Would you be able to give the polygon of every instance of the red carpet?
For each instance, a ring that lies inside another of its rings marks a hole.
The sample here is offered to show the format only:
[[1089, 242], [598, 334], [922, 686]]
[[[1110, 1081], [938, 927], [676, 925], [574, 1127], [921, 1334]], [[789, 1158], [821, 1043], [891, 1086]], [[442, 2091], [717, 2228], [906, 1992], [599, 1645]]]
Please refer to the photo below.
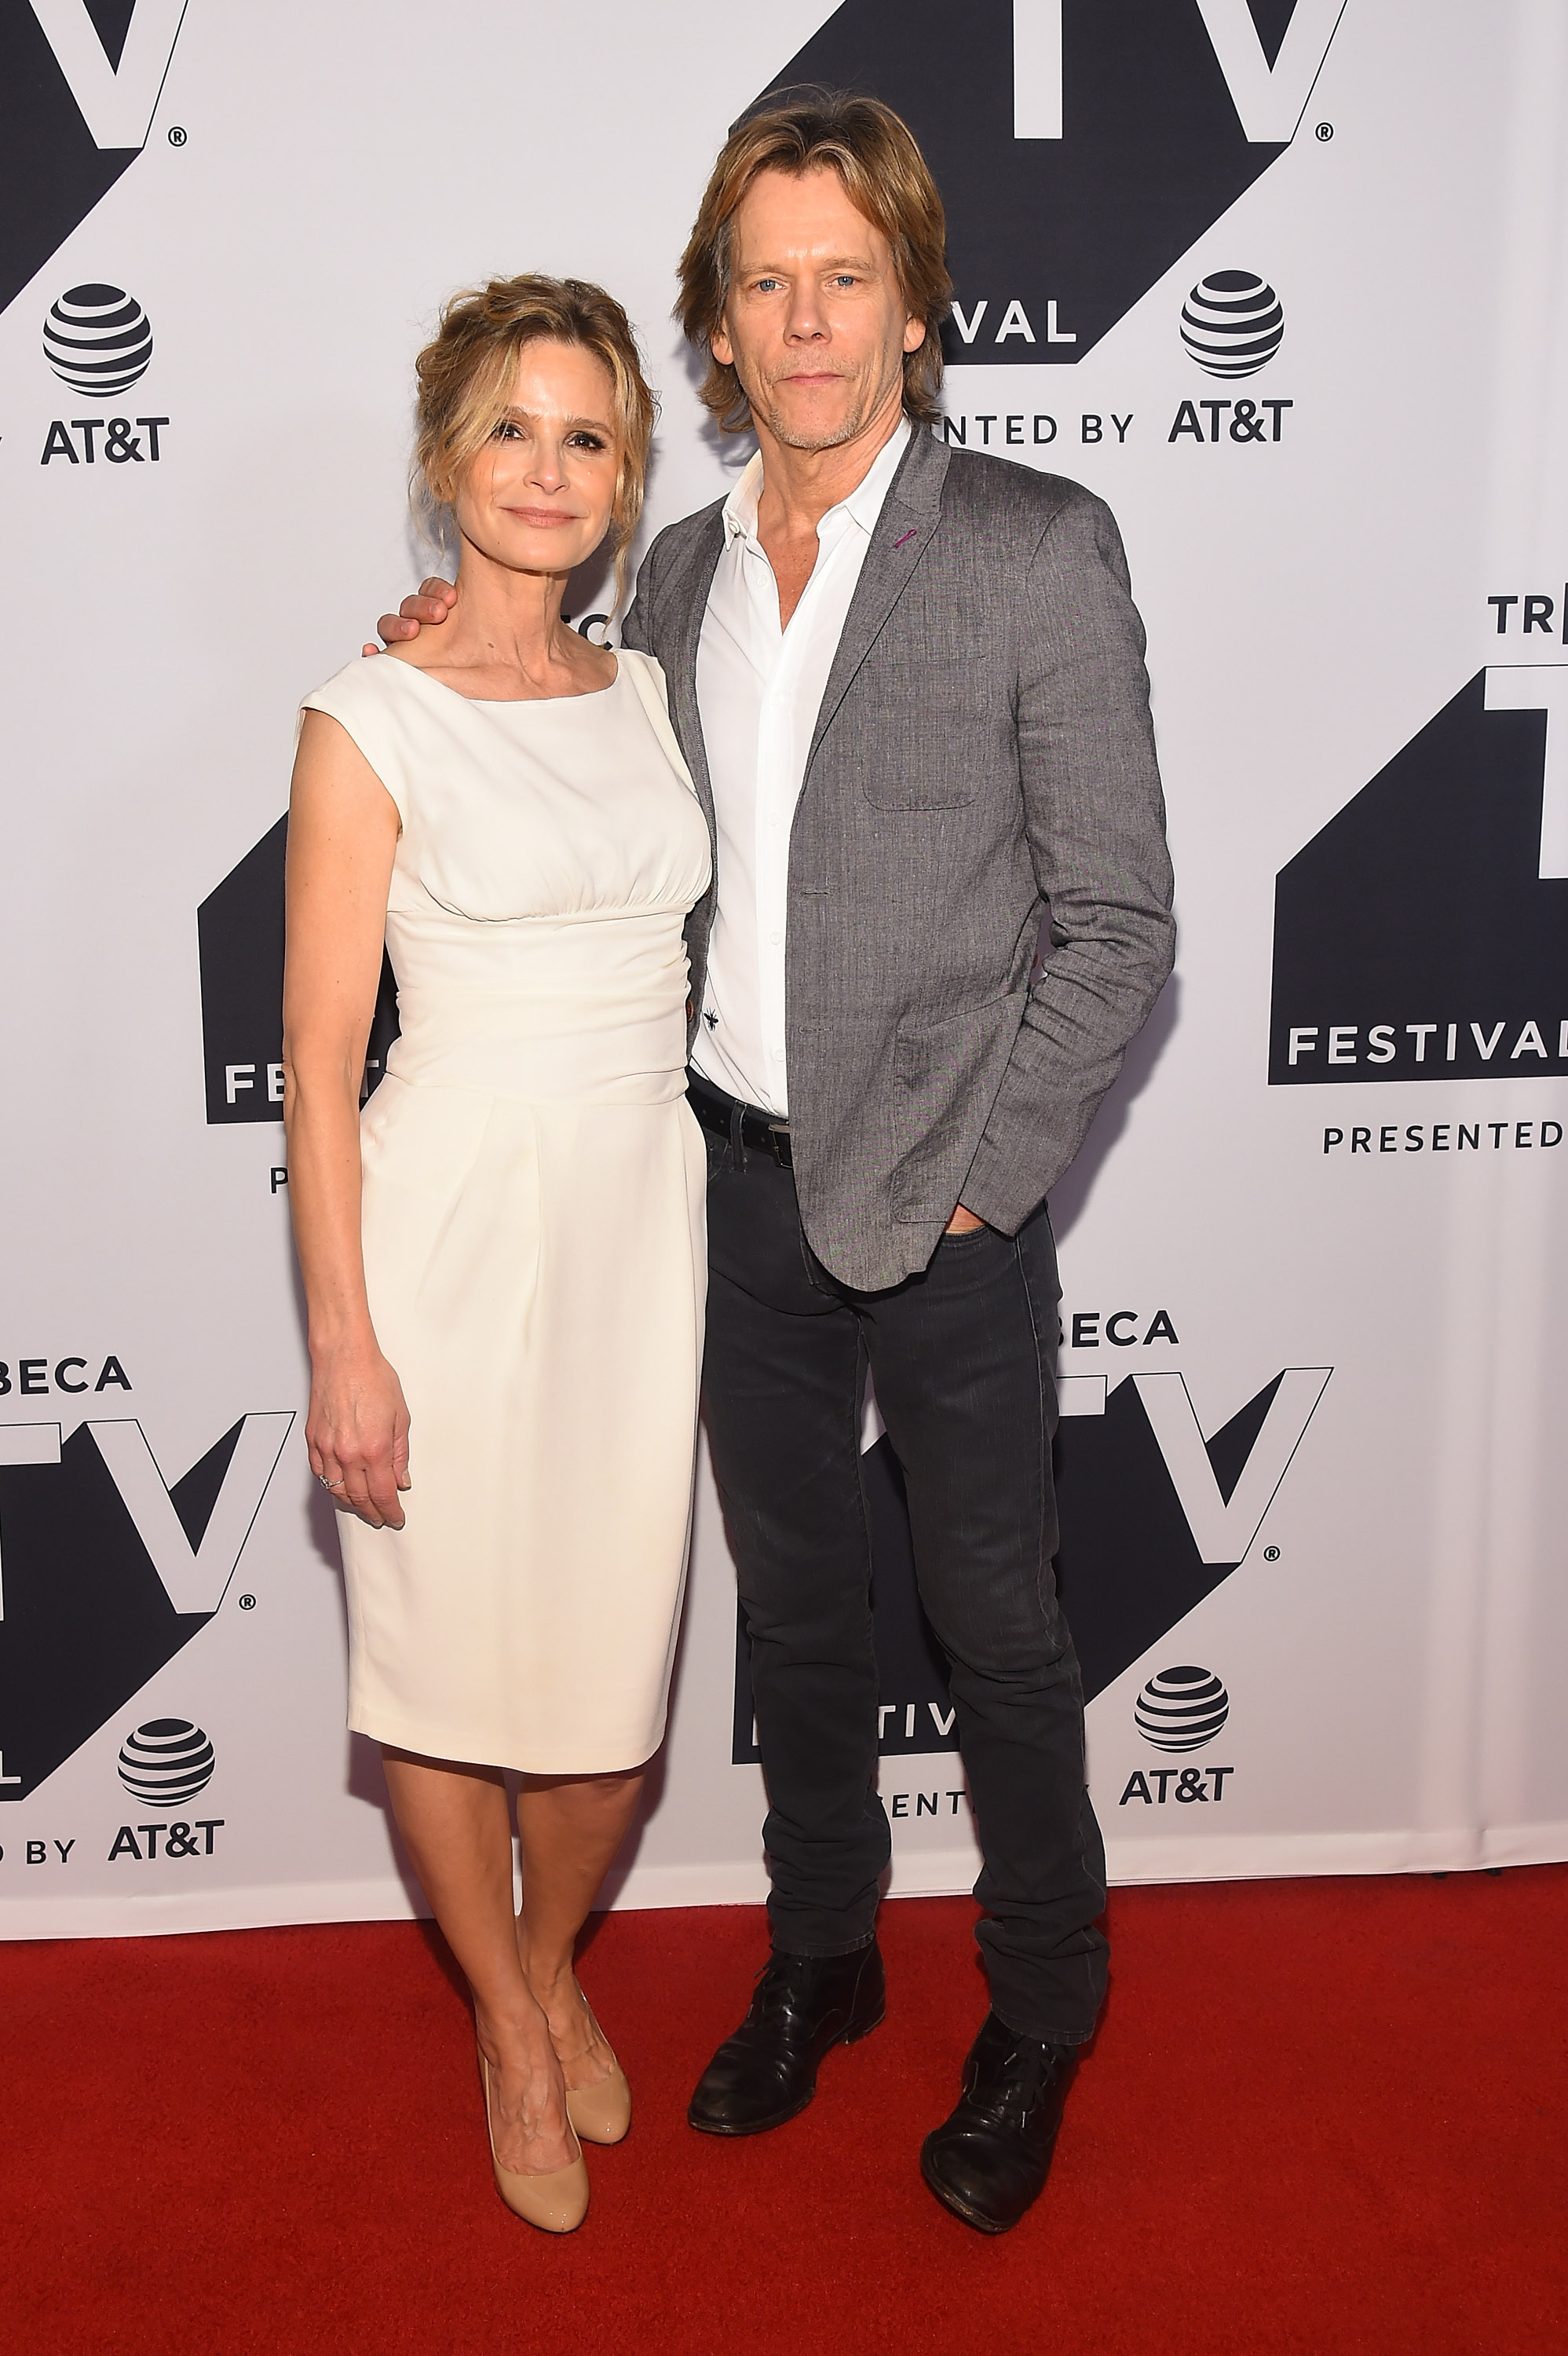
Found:
[[1373, 2351], [1460, 2356], [1567, 2349], [1568, 1867], [1488, 1876], [1215, 1886], [1116, 1893], [1113, 1997], [1072, 2098], [1046, 2200], [1012, 2236], [988, 2243], [941, 2212], [917, 2178], [917, 2141], [947, 2107], [983, 2001], [964, 1901], [903, 1901], [883, 1909], [890, 2019], [866, 2044], [828, 2060], [814, 2108], [774, 2136], [731, 2145], [692, 2136], [681, 2115], [692, 2076], [739, 2014], [763, 1936], [752, 1910], [619, 1915], [598, 1922], [581, 1975], [632, 2075], [639, 2113], [627, 2145], [591, 2156], [595, 2205], [578, 2236], [554, 2244], [508, 2218], [491, 2190], [467, 2019], [431, 1935], [418, 1926], [357, 1926], [155, 1940], [14, 1946], [0, 1952], [0, 2009], [5, 2051], [0, 2331], [8, 2356], [232, 2356], [329, 2350], [346, 2356], [507, 2356], [537, 2351], [1009, 2356], [1012, 2351], [1183, 2356]]

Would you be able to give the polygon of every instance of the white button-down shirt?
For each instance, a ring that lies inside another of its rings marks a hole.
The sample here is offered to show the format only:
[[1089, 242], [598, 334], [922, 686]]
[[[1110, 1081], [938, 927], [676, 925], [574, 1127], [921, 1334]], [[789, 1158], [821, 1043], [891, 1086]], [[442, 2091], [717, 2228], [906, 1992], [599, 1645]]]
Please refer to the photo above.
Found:
[[816, 563], [786, 629], [781, 628], [777, 583], [756, 533], [763, 476], [760, 453], [746, 467], [723, 508], [725, 544], [710, 589], [699, 643], [697, 691], [716, 814], [718, 891], [694, 1066], [714, 1086], [784, 1119], [788, 1109], [784, 1017], [788, 852], [792, 824], [822, 698], [875, 524], [912, 429], [905, 419], [891, 437], [855, 491], [820, 519]]

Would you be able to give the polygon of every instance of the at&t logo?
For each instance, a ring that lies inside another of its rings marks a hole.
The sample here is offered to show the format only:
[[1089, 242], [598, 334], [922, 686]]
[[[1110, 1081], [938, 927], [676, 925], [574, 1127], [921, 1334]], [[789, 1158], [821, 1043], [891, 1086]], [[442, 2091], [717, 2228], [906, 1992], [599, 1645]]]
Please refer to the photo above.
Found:
[[[160, 1718], [139, 1726], [128, 1735], [117, 1760], [121, 1782], [134, 1801], [161, 1809], [172, 1809], [197, 1797], [210, 1782], [216, 1763], [212, 1742], [201, 1729], [185, 1719]], [[145, 1862], [163, 1857], [177, 1859], [214, 1855], [216, 1831], [224, 1826], [222, 1818], [121, 1825], [108, 1853], [108, 1862], [128, 1858]]]
[[131, 388], [145, 372], [154, 352], [151, 326], [140, 303], [123, 289], [103, 284], [87, 284], [70, 289], [53, 305], [44, 325], [44, 353], [56, 375], [74, 392], [112, 397]]
[[[93, 282], [70, 288], [51, 306], [43, 328], [43, 352], [57, 378], [87, 400], [109, 401], [125, 392], [144, 375], [153, 357], [153, 329], [139, 301], [119, 286]], [[40, 457], [42, 466], [62, 459], [70, 466], [159, 463], [163, 455], [162, 434], [171, 423], [168, 415], [99, 416], [50, 420]]]
[[144, 1804], [172, 1808], [197, 1796], [209, 1783], [216, 1764], [213, 1744], [201, 1729], [186, 1719], [163, 1718], [149, 1721], [130, 1732], [119, 1754], [118, 1768], [122, 1783], [133, 1798]]
[[121, 1826], [107, 1856], [110, 1863], [127, 1857], [140, 1862], [153, 1861], [161, 1857], [175, 1859], [210, 1857], [215, 1853], [215, 1833], [224, 1826], [224, 1818]]
[[[1146, 1683], [1134, 1706], [1134, 1719], [1140, 1735], [1155, 1748], [1167, 1753], [1187, 1753], [1205, 1748], [1223, 1729], [1229, 1717], [1229, 1697], [1221, 1679], [1207, 1667], [1187, 1665], [1165, 1668]], [[1149, 1805], [1209, 1804], [1222, 1801], [1225, 1782], [1235, 1772], [1232, 1766], [1208, 1765], [1137, 1770], [1129, 1777], [1117, 1805], [1125, 1807], [1133, 1800]]]
[[1248, 271], [1222, 270], [1211, 273], [1190, 291], [1181, 313], [1180, 332], [1187, 351], [1207, 373], [1222, 378], [1237, 378], [1255, 373], [1277, 353], [1285, 335], [1284, 309], [1272, 285]]
[[1140, 1733], [1156, 1748], [1169, 1752], [1187, 1752], [1201, 1748], [1224, 1728], [1229, 1713], [1229, 1697], [1221, 1680], [1206, 1668], [1186, 1665], [1163, 1670], [1147, 1683], [1135, 1704], [1135, 1718]]

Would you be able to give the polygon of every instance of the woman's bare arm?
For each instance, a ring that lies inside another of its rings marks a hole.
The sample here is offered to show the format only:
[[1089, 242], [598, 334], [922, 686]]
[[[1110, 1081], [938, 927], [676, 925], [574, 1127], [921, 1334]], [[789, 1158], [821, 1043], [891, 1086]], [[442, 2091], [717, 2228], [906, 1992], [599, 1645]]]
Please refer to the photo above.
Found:
[[396, 806], [345, 729], [325, 713], [306, 712], [294, 766], [287, 851], [283, 1063], [290, 1203], [307, 1306], [312, 1385], [306, 1435], [312, 1470], [334, 1486], [336, 1498], [374, 1526], [404, 1525], [399, 1492], [408, 1487], [409, 1417], [398, 1376], [379, 1351], [367, 1300], [360, 1228], [359, 1089], [382, 960], [387, 905], [399, 827]]

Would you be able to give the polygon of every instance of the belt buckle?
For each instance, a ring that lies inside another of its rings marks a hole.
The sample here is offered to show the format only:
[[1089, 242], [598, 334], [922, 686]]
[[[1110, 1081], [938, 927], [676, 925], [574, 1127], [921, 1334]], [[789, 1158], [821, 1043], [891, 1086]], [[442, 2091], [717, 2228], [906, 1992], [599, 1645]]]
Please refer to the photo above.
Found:
[[766, 1124], [769, 1146], [776, 1165], [781, 1168], [787, 1166], [784, 1158], [790, 1145], [790, 1127], [787, 1121], [769, 1120]]

